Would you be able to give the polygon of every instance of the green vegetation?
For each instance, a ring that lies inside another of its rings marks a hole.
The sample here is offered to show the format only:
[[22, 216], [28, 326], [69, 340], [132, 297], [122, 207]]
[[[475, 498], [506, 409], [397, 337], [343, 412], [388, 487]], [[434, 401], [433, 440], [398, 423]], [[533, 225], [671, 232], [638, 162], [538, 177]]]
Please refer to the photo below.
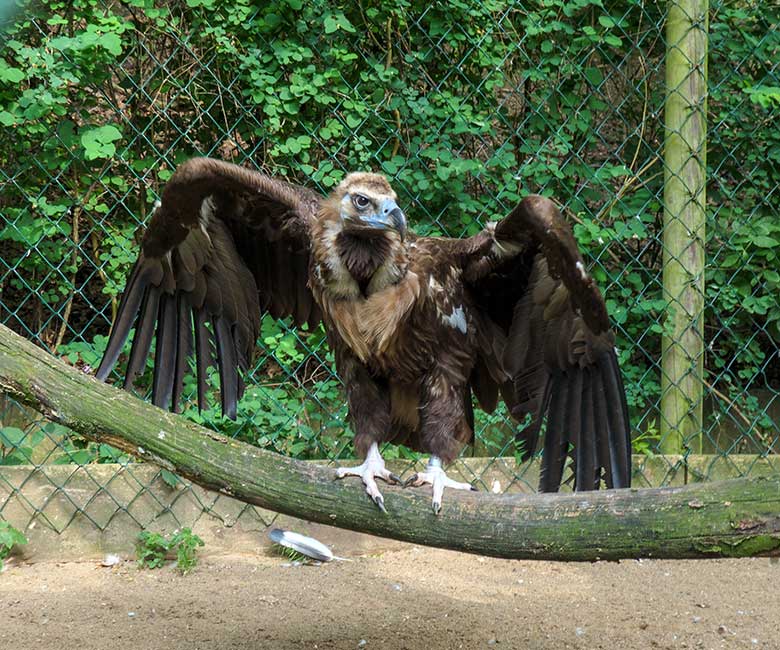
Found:
[[103, 463], [122, 463], [129, 462], [131, 457], [106, 444], [90, 442], [83, 438], [75, 435], [63, 426], [50, 422], [43, 423], [36, 421], [22, 429], [12, 426], [0, 427], [0, 465], [22, 465], [34, 463], [58, 464], [85, 464], [94, 462]]
[[14, 546], [23, 545], [28, 543], [27, 538], [18, 530], [5, 521], [0, 520], [0, 572], [4, 567], [4, 561], [9, 555]]
[[[351, 169], [382, 169], [391, 179], [418, 233], [463, 236], [506, 214], [519, 197], [534, 190], [555, 196], [563, 204], [608, 300], [641, 452], [650, 451], [648, 433], [658, 421], [660, 339], [666, 308], [660, 286], [662, 198], [663, 2], [589, 0], [512, 3], [504, 1], [431, 3], [420, 1], [340, 3], [329, 0], [178, 0], [161, 4], [146, 0], [43, 0], [28, 7], [7, 30], [0, 60], [0, 124], [7, 135], [0, 141], [2, 322], [36, 338], [76, 365], [95, 367], [125, 278], [138, 250], [136, 232], [177, 163], [200, 153], [249, 164], [326, 191]], [[780, 379], [779, 224], [776, 213], [780, 175], [780, 82], [775, 62], [780, 58], [780, 10], [763, 2], [711, 3], [706, 305], [706, 381], [739, 409], [716, 408], [707, 429], [721, 416], [743, 428], [728, 451], [768, 451], [778, 431], [748, 388], [776, 388]], [[322, 329], [293, 331], [286, 322], [263, 319], [261, 351], [235, 424], [212, 410], [187, 409], [186, 416], [254, 444], [300, 458], [337, 458], [351, 455], [349, 436], [341, 436], [346, 409]], [[504, 412], [478, 418], [479, 453], [516, 454]], [[57, 432], [57, 459], [95, 463], [115, 459], [110, 450]], [[29, 462], [45, 440], [5, 428], [0, 439], [1, 463]]]
[[287, 559], [291, 562], [296, 562], [302, 564], [310, 564], [314, 562], [311, 558], [292, 548], [278, 544], [272, 544], [271, 547], [272, 551], [278, 555]]
[[175, 553], [176, 557], [176, 567], [185, 575], [197, 565], [197, 548], [204, 546], [203, 540], [197, 535], [192, 532], [190, 528], [183, 528], [168, 536], [154, 532], [144, 531], [139, 534], [137, 546], [137, 557], [140, 568], [154, 569], [162, 567], [166, 560]]

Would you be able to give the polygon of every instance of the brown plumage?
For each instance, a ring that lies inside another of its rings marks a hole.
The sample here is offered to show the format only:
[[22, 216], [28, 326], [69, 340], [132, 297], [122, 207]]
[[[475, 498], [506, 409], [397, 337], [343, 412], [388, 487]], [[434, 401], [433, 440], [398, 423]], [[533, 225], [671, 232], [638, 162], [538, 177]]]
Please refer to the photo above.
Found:
[[295, 185], [217, 160], [194, 159], [179, 167], [167, 185], [143, 239], [141, 253], [128, 281], [98, 377], [107, 378], [135, 322], [136, 331], [124, 385], [129, 386], [143, 367], [156, 335], [153, 400], [158, 406], [178, 408], [188, 356], [195, 352], [200, 405], [205, 402], [205, 370], [215, 362], [220, 372], [223, 411], [233, 418], [243, 385], [238, 371], [249, 368], [263, 312], [313, 326], [323, 320], [346, 389], [357, 451], [373, 462], [366, 490], [383, 507], [372, 477], [396, 479], [377, 466], [375, 442], [401, 442], [449, 463], [473, 437], [472, 392], [481, 407], [492, 412], [501, 396], [516, 419], [532, 414], [532, 423], [518, 434], [531, 454], [546, 422], [541, 489], [558, 489], [567, 455], [572, 461], [577, 489], [629, 485], [629, 425], [625, 399], [604, 301], [583, 263], [571, 231], [551, 201], [537, 196], [527, 197], [505, 219], [466, 239], [428, 238], [408, 233], [395, 194], [383, 176], [351, 173], [327, 199]]

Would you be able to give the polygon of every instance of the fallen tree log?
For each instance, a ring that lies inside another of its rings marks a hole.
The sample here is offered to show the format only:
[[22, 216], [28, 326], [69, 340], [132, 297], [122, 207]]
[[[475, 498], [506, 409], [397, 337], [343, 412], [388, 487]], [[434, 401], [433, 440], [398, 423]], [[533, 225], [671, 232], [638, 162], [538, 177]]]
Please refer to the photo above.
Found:
[[358, 482], [334, 482], [334, 469], [295, 460], [226, 438], [176, 415], [162, 411], [65, 364], [0, 325], [0, 390], [87, 438], [106, 443], [160, 465], [204, 487], [262, 507], [316, 522], [421, 544], [499, 557], [572, 561], [632, 558], [700, 558], [780, 555], [780, 477], [768, 479], [740, 479], [675, 488], [630, 489], [568, 494], [512, 495], [448, 492], [444, 511], [437, 517], [431, 512], [429, 491], [387, 486], [384, 490], [388, 515], [382, 514], [363, 492]]

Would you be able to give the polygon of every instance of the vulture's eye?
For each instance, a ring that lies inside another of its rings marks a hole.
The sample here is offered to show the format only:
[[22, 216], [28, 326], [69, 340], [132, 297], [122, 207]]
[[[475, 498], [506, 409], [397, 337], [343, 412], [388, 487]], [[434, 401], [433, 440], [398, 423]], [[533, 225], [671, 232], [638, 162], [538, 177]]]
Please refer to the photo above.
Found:
[[371, 205], [371, 201], [366, 197], [359, 194], [355, 194], [352, 199], [354, 206], [359, 210], [363, 210], [367, 208]]

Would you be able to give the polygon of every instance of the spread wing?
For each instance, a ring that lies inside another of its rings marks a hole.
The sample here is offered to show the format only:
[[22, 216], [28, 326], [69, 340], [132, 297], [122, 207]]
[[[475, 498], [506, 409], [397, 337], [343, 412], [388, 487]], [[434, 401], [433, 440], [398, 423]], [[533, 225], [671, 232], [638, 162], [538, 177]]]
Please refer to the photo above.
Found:
[[531, 413], [532, 421], [519, 435], [527, 453], [534, 453], [542, 424], [546, 420], [540, 487], [542, 491], [556, 491], [561, 483], [567, 456], [572, 459], [576, 490], [597, 489], [602, 478], [608, 487], [627, 487], [630, 483], [630, 428], [626, 400], [605, 303], [596, 284], [587, 272], [571, 230], [551, 200], [535, 195], [523, 200], [509, 215], [495, 226], [494, 243], [488, 252], [471, 260], [465, 275], [481, 312], [480, 355], [471, 378], [471, 386], [481, 406], [489, 411], [496, 407], [499, 391], [513, 416], [519, 420]]
[[178, 409], [189, 358], [195, 352], [199, 407], [206, 406], [206, 370], [216, 363], [220, 374], [222, 412], [235, 419], [237, 402], [244, 389], [238, 370], [247, 370], [252, 357], [263, 311], [267, 311], [275, 317], [291, 316], [296, 324], [320, 322], [320, 312], [307, 286], [311, 225], [318, 209], [319, 197], [313, 192], [245, 168], [211, 159], [199, 158], [181, 164], [163, 190], [161, 203], [156, 209], [143, 238], [140, 255], [128, 279], [104, 356], [95, 376], [104, 381], [116, 363], [132, 327], [136, 327], [124, 383], [127, 389], [144, 369], [153, 341], [156, 337], [152, 400], [158, 407]]

